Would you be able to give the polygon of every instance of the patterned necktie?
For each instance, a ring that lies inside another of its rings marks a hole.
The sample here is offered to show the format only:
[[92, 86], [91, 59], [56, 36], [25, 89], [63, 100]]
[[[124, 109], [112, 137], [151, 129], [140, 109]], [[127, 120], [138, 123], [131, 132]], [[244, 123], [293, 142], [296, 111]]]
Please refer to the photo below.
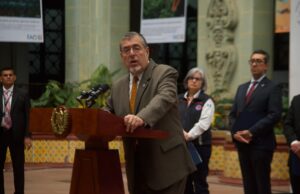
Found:
[[255, 87], [258, 82], [256, 81], [255, 80], [252, 84], [252, 85], [247, 94], [245, 100], [246, 104], [248, 104], [255, 89]]
[[130, 109], [131, 113], [134, 113], [135, 103], [136, 98], [137, 90], [138, 77], [134, 76], [133, 79], [131, 91], [130, 100]]
[[11, 128], [12, 124], [10, 113], [11, 107], [10, 98], [11, 100], [11, 93], [10, 95], [9, 90], [6, 90], [4, 93], [4, 114], [5, 114], [3, 118], [2, 125], [4, 128], [9, 129]]

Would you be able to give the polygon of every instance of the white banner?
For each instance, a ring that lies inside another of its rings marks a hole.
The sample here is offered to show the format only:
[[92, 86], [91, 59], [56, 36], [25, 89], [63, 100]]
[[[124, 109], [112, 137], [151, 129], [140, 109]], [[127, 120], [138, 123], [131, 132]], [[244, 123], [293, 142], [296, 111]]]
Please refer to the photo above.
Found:
[[44, 38], [43, 37], [43, 32], [42, 9], [42, 0], [26, 0], [28, 1], [20, 0], [0, 0], [0, 41], [3, 42], [43, 42]]
[[300, 94], [300, 89], [299, 85], [300, 81], [300, 57], [299, 53], [300, 47], [300, 0], [291, 0], [291, 7], [290, 34], [290, 55], [289, 76], [289, 91], [290, 101], [294, 95]]
[[146, 39], [148, 43], [164, 43], [185, 42], [186, 21], [187, 5], [187, 0], [142, 0], [141, 7], [141, 27], [140, 31]]

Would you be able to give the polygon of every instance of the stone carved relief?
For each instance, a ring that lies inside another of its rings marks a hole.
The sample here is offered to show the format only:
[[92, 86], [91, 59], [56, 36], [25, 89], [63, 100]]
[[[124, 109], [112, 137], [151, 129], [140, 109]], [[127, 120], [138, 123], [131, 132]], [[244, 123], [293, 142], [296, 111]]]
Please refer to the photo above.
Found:
[[236, 48], [234, 44], [234, 32], [237, 25], [237, 10], [235, 4], [235, 0], [211, 0], [208, 8], [206, 21], [208, 32], [209, 44], [208, 49], [206, 53], [206, 63], [208, 67], [209, 80], [212, 82], [211, 87], [214, 90], [222, 90], [228, 88], [232, 76], [231, 75], [236, 67], [237, 61], [237, 52]]
[[237, 55], [236, 50], [234, 46], [230, 45], [227, 45], [220, 48], [215, 48], [207, 52], [206, 57], [207, 64], [209, 65], [209, 75], [213, 82], [213, 86], [214, 90], [222, 90], [227, 88], [230, 82], [231, 74], [233, 72], [236, 65], [236, 57], [237, 59], [236, 53]]

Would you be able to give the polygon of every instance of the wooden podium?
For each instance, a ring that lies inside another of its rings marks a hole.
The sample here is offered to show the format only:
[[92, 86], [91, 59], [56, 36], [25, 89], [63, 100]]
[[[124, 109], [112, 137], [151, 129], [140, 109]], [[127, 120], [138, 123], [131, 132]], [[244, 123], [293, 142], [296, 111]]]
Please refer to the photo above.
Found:
[[[99, 109], [79, 109], [75, 108], [71, 109], [67, 109], [69, 117], [69, 124], [70, 131], [63, 135], [74, 134], [81, 140], [85, 141], [85, 150], [76, 150], [73, 167], [70, 194], [125, 194], [118, 151], [108, 149], [108, 141], [114, 139], [115, 136], [139, 138], [151, 138], [158, 139], [165, 138], [169, 135], [166, 132], [141, 128], [136, 130], [134, 133], [126, 133], [123, 118], [114, 115]], [[52, 127], [53, 109], [49, 108], [32, 108], [30, 114], [30, 131], [36, 133], [53, 133]]]

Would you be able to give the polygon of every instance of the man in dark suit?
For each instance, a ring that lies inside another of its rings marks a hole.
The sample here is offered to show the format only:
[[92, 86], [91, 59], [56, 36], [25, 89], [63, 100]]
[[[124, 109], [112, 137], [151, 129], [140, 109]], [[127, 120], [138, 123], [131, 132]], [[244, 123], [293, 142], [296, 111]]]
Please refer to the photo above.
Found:
[[290, 178], [292, 189], [294, 194], [299, 194], [300, 192], [300, 138], [300, 95], [298, 95], [293, 98], [284, 123], [284, 133], [286, 137], [288, 145], [290, 146], [289, 168]]
[[243, 180], [244, 190], [245, 194], [271, 194], [270, 174], [271, 170], [271, 163], [276, 143], [273, 128], [276, 123], [280, 118], [282, 109], [281, 96], [281, 89], [265, 76], [268, 66], [269, 57], [266, 51], [261, 50], [257, 50], [252, 53], [249, 63], [252, 76], [251, 82], [247, 82], [239, 86], [236, 94], [230, 115], [231, 132], [237, 148]]
[[10, 67], [6, 67], [1, 70], [0, 78], [1, 82], [0, 95], [3, 98], [0, 104], [1, 114], [0, 144], [0, 167], [1, 171], [0, 178], [0, 194], [4, 194], [4, 177], [3, 172], [5, 160], [6, 160], [7, 148], [9, 148], [11, 156], [13, 168], [14, 176], [15, 194], [24, 194], [24, 164], [25, 160], [24, 153], [24, 146], [29, 149], [31, 147], [31, 143], [30, 134], [28, 130], [29, 112], [30, 106], [30, 102], [27, 94], [18, 88], [14, 85], [16, 78], [14, 70]]
[[124, 124], [126, 125], [128, 133], [134, 132], [139, 127], [144, 126], [169, 132], [169, 137], [163, 140], [143, 139], [135, 139], [123, 138], [124, 146], [129, 193], [134, 194], [183, 194], [185, 187], [187, 175], [196, 169], [188, 152], [181, 127], [177, 105], [177, 91], [176, 82], [178, 75], [177, 71], [171, 67], [166, 65], [159, 65], [149, 58], [149, 48], [144, 38], [141, 34], [134, 32], [129, 32], [124, 35], [120, 43], [120, 53], [123, 63], [128, 70], [128, 75], [124, 76], [112, 85], [111, 93], [111, 97], [109, 105], [109, 110], [116, 115], [124, 117]]

